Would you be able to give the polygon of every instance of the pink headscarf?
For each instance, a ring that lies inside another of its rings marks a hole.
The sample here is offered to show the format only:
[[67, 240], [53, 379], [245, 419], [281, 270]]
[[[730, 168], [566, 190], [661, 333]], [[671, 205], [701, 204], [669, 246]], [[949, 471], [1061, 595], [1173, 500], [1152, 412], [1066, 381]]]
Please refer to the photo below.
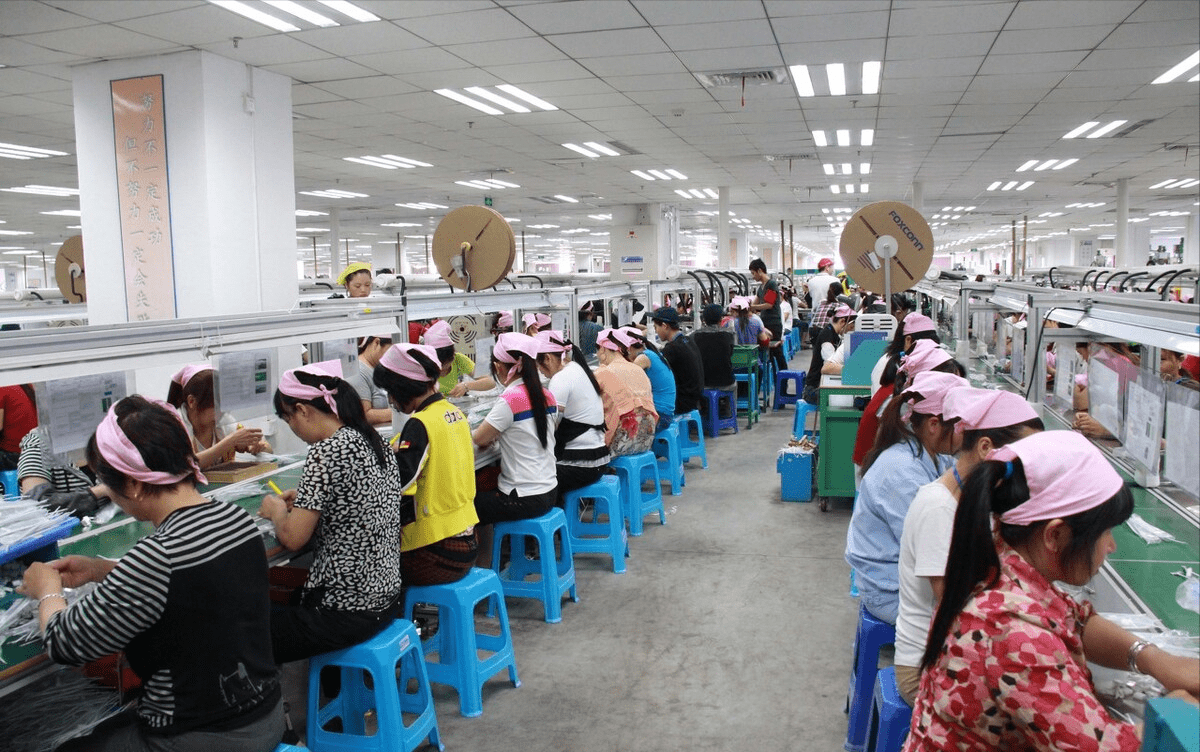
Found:
[[341, 360], [329, 360], [288, 370], [282, 376], [278, 387], [280, 392], [295, 399], [308, 401], [322, 396], [334, 415], [338, 415], [336, 400], [336, 392], [331, 390], [324, 386], [309, 386], [299, 381], [295, 374], [299, 372], [315, 375], [342, 378]]
[[933, 340], [918, 340], [913, 346], [912, 350], [901, 358], [898, 371], [907, 374], [911, 377], [922, 372], [928, 371], [952, 359], [950, 353], [943, 349]]
[[206, 364], [191, 364], [185, 366], [173, 375], [171, 381], [185, 388], [187, 384], [197, 373], [208, 370], [213, 370], [212, 365]]
[[543, 313], [527, 313], [522, 318], [522, 329], [526, 330], [531, 326], [535, 325], [540, 329], [551, 324], [551, 317]]
[[398, 375], [414, 381], [425, 383], [432, 383], [433, 379], [428, 376], [422, 363], [413, 357], [413, 353], [418, 353], [436, 366], [440, 364], [434, 347], [429, 345], [400, 343], [395, 345], [387, 350], [380, 360], [380, 365]]
[[626, 326], [615, 331], [615, 335], [618, 340], [627, 347], [640, 346], [645, 346], [645, 338], [642, 332], [638, 329], [634, 327]]
[[750, 298], [743, 296], [737, 296], [732, 299], [729, 305], [730, 310], [749, 310]]
[[838, 305], [831, 317], [832, 319], [843, 318], [852, 318], [858, 316], [853, 309], [843, 303]]
[[430, 326], [423, 336], [423, 344], [435, 348], [440, 348], [452, 345], [451, 332], [449, 324], [444, 320], [439, 320]]
[[566, 337], [562, 331], [558, 330], [546, 330], [538, 332], [535, 338], [539, 341], [540, 352], [547, 353], [568, 353], [572, 352], [572, 344], [570, 339]]
[[616, 333], [620, 330], [608, 328], [603, 328], [597, 335], [597, 346], [603, 348], [620, 352], [620, 346], [618, 342], [620, 339]]
[[1089, 439], [1073, 431], [1058, 430], [1039, 432], [994, 450], [988, 459], [1007, 462], [1020, 457], [1031, 496], [1029, 500], [1002, 514], [999, 519], [1006, 524], [1027, 525], [1035, 522], [1067, 517], [1096, 507], [1114, 496], [1125, 482]]
[[932, 332], [936, 332], [936, 326], [930, 317], [914, 312], [907, 315], [903, 321], [904, 335], [911, 335], [927, 331]]
[[[912, 410], [921, 414], [943, 416], [944, 401], [948, 393], [955, 388], [969, 386], [969, 382], [957, 375], [931, 371], [925, 371], [916, 375], [912, 383], [904, 391], [905, 401], [913, 401]], [[916, 400], [914, 394], [919, 394], [922, 399]]]
[[[192, 476], [198, 484], [208, 483], [193, 454], [189, 461], [190, 467], [187, 471], [175, 474], [151, 470], [146, 466], [145, 461], [137, 447], [130, 440], [118, 423], [115, 404], [108, 412], [97, 428], [95, 435], [97, 448], [101, 456], [115, 469], [127, 476], [142, 482], [155, 485], [170, 485]], [[178, 413], [173, 407], [162, 401], [150, 399], [150, 402], [167, 411], [177, 420], [186, 433], [187, 429]]]
[[982, 430], [1014, 426], [1035, 419], [1038, 415], [1031, 405], [1017, 394], [995, 389], [981, 389], [966, 386], [952, 389], [945, 395], [941, 415], [944, 420], [959, 419], [954, 429], [960, 433], [965, 430]]
[[512, 353], [518, 353], [535, 361], [539, 352], [540, 344], [535, 338], [521, 333], [512, 332], [500, 334], [493, 348], [493, 356], [498, 362], [509, 364], [508, 375], [510, 379], [520, 372], [518, 357]]
[[514, 319], [511, 311], [504, 311], [499, 313], [496, 324], [497, 328], [502, 328], [506, 327], [511, 328], [514, 326]]

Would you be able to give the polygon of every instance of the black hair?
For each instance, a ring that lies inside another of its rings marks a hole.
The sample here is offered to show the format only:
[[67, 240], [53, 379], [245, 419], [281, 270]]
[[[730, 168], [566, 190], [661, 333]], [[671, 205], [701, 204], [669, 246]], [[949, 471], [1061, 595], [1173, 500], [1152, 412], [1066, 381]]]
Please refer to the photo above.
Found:
[[[586, 357], [580, 349], [577, 344], [572, 341], [568, 340], [570, 346], [571, 362], [578, 364], [584, 372], [595, 391], [597, 395], [602, 395], [602, 388], [598, 383], [590, 367], [587, 362]], [[542, 362], [545, 357], [557, 354], [561, 358], [563, 353], [539, 353], [537, 361]]]
[[347, 275], [343, 284], [344, 286], [348, 287], [349, 283], [359, 274], [366, 274], [369, 278], [372, 277], [372, 272], [368, 269], [360, 269], [348, 275]]
[[456, 350], [453, 344], [435, 348], [436, 354], [438, 358], [440, 365], [451, 363], [455, 358]]
[[403, 405], [408, 401], [424, 394], [440, 376], [441, 363], [435, 363], [418, 351], [410, 350], [407, 354], [419, 363], [427, 376], [426, 380], [420, 381], [398, 374], [382, 365], [376, 365], [372, 373], [372, 380], [377, 387], [384, 389], [393, 400], [399, 405]]
[[708, 304], [703, 309], [701, 315], [702, 323], [708, 326], [714, 326], [719, 324], [724, 312], [720, 305], [714, 304]]
[[1014, 425], [987, 429], [967, 429], [963, 431], [962, 450], [972, 449], [984, 438], [989, 439], [994, 447], [1004, 446], [1018, 440], [1031, 431], [1045, 431], [1044, 422], [1038, 416], [1028, 420]]
[[[937, 663], [952, 624], [981, 583], [985, 589], [995, 586], [1000, 574], [1000, 563], [992, 531], [992, 514], [1002, 514], [1029, 500], [1030, 493], [1021, 460], [1017, 458], [1012, 461], [1011, 475], [1007, 475], [1006, 462], [992, 460], [980, 462], [965, 479], [955, 518], [952, 537], [948, 553], [943, 593], [931, 626], [920, 668], [928, 669]], [[1123, 484], [1116, 494], [1096, 507], [1062, 518], [1071, 530], [1071, 540], [1062, 553], [1061, 560], [1067, 567], [1090, 563], [1095, 544], [1106, 531], [1124, 522], [1133, 513], [1133, 497]], [[1049, 521], [1041, 521], [1026, 525], [999, 524], [999, 537], [1010, 546], [1020, 546], [1033, 538]]]
[[214, 371], [209, 368], [196, 372], [183, 386], [173, 380], [169, 387], [166, 400], [169, 404], [178, 409], [183, 408], [187, 401], [187, 397], [195, 397], [199, 409], [206, 409], [215, 406], [214, 389]]
[[[545, 393], [542, 387], [535, 359], [528, 357], [523, 353], [510, 351], [517, 359], [523, 384], [529, 398], [532, 416], [540, 444], [545, 449], [548, 445], [548, 427], [547, 404]], [[492, 374], [498, 377], [498, 367], [510, 368], [512, 364], [504, 363], [492, 356]]]
[[[334, 392], [334, 397], [337, 408], [337, 416], [345, 426], [359, 432], [373, 450], [380, 467], [385, 467], [389, 460], [385, 445], [380, 435], [367, 420], [359, 395], [351, 385], [341, 378], [298, 370], [293, 373], [301, 384], [312, 387], [322, 386]], [[326, 414], [334, 414], [324, 397], [320, 396], [307, 400], [298, 399], [287, 395], [277, 389], [274, 396], [274, 407], [276, 415], [281, 418], [292, 413], [299, 404], [306, 404]]]
[[[116, 403], [115, 410], [119, 427], [141, 455], [143, 462], [149, 470], [175, 475], [190, 472], [196, 459], [191, 440], [178, 416], [137, 394], [125, 398]], [[99, 451], [94, 432], [86, 448], [87, 464], [101, 482], [123, 495], [131, 479], [108, 462]], [[157, 485], [149, 484], [153, 494], [175, 488], [180, 483], [196, 483], [193, 475], [171, 484]]]
[[357, 341], [357, 350], [360, 355], [374, 342], [378, 342], [384, 345], [389, 345], [393, 343], [393, 339], [390, 337], [373, 336], [359, 337]]
[[881, 374], [880, 383], [881, 386], [892, 386], [896, 381], [898, 374], [900, 355], [887, 356], [887, 360], [884, 368]]
[[831, 283], [828, 289], [825, 302], [828, 303], [836, 303], [838, 296], [844, 295], [844, 289], [841, 283], [836, 281]]
[[[952, 358], [928, 370], [932, 372], [946, 373], [958, 376], [965, 379], [968, 371], [955, 359]], [[906, 372], [901, 374], [898, 369], [894, 381], [894, 390], [896, 395], [905, 390], [915, 377], [910, 375]], [[900, 361], [897, 356], [897, 363]]]
[[760, 258], [756, 258], [749, 263], [749, 270], [752, 271], [756, 270], [756, 269], [765, 273], [767, 272], [767, 268], [765, 262]]
[[[920, 458], [925, 451], [924, 446], [916, 434], [928, 420], [936, 416], [912, 411], [907, 422], [901, 418], [901, 409], [906, 402], [923, 399], [923, 395], [913, 390], [906, 390], [893, 397], [880, 417], [878, 430], [874, 444], [864, 459], [862, 471], [865, 474], [882, 453], [894, 445], [904, 442], [908, 443], [913, 452], [914, 458]], [[936, 472], [941, 472], [939, 461], [935, 453], [931, 456]]]

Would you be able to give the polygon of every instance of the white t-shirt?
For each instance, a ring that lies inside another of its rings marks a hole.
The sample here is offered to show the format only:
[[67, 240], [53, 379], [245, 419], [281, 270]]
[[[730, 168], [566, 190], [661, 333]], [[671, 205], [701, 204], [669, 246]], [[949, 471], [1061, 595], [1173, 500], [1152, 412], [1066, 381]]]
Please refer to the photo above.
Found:
[[958, 501], [942, 482], [935, 481], [920, 487], [905, 517], [901, 539], [899, 565], [899, 609], [896, 624], [895, 665], [918, 667], [925, 650], [929, 628], [935, 609], [934, 593], [928, 578], [944, 576]]
[[552, 393], [546, 393], [548, 419], [547, 442], [544, 448], [539, 441], [530, 403], [523, 381], [518, 379], [505, 389], [484, 420], [501, 433], [497, 442], [501, 455], [500, 474], [498, 480], [499, 491], [507, 494], [515, 491], [519, 496], [526, 497], [550, 492], [557, 486], [557, 472], [554, 454], [554, 430], [558, 422], [557, 403]]
[[[567, 419], [589, 425], [603, 426], [605, 422], [603, 402], [581, 366], [574, 362], [567, 362], [561, 370], [550, 379], [549, 388], [555, 399], [561, 419]], [[566, 443], [567, 450], [594, 449], [605, 446], [604, 433], [601, 429], [590, 429]], [[606, 465], [608, 461], [606, 457], [595, 461], [581, 462], [564, 461], [563, 464], [590, 467]]]
[[781, 305], [781, 317], [783, 329], [785, 333], [789, 331], [793, 328], [793, 313], [791, 305]]
[[[822, 344], [822, 353], [825, 364], [831, 364], [844, 367], [846, 339], [835, 348], [829, 343]], [[831, 352], [826, 356], [826, 348], [830, 348]]]
[[839, 280], [834, 276], [823, 272], [810, 277], [807, 283], [812, 302], [813, 309], [816, 310], [826, 299], [830, 285]]
[[881, 380], [883, 372], [885, 369], [890, 356], [885, 354], [877, 362], [872, 371], [871, 377], [872, 387], [872, 395], [881, 387]]

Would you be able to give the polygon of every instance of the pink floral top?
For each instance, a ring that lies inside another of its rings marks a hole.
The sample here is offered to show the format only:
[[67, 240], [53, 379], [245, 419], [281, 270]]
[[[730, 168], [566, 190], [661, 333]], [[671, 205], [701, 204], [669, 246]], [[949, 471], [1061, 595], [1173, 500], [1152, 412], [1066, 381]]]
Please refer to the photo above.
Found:
[[935, 666], [922, 674], [905, 752], [932, 750], [1027, 750], [1107, 752], [1140, 749], [1140, 739], [1133, 725], [1112, 718], [1096, 697], [1083, 653], [1082, 636], [1084, 626], [1095, 612], [1090, 603], [1078, 604], [1059, 591], [1012, 549], [997, 540], [1001, 563], [1000, 579], [994, 587], [976, 592], [956, 619]]

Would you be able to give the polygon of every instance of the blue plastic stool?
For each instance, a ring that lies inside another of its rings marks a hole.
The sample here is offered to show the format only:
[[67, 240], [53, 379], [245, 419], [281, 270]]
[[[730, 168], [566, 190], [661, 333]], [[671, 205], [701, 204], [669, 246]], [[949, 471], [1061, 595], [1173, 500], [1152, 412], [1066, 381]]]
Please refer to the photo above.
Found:
[[869, 717], [869, 727], [870, 731], [867, 752], [900, 752], [908, 733], [913, 709], [901, 698], [893, 666], [879, 670], [874, 690], [873, 699]]
[[21, 496], [18, 484], [18, 470], [9, 470], [0, 472], [0, 497], [17, 498]]
[[[707, 468], [707, 460], [703, 429], [703, 423], [698, 409], [682, 415], [675, 416], [674, 421], [678, 430], [678, 434], [681, 462], [686, 465], [692, 457], [700, 457], [702, 468]], [[692, 439], [692, 428], [695, 429], [696, 439]], [[736, 417], [733, 422], [736, 428]], [[686, 477], [683, 484], [686, 485]]]
[[[505, 596], [539, 599], [544, 603], [545, 622], [556, 623], [561, 621], [561, 598], [567, 592], [572, 601], [578, 602], [575, 573], [566, 517], [561, 509], [555, 507], [538, 518], [495, 523], [492, 568], [499, 576]], [[500, 567], [501, 543], [504, 537], [509, 537], [511, 554], [509, 563], [502, 571]], [[538, 541], [538, 558], [532, 561], [525, 556], [525, 540], [528, 536]], [[561, 537], [560, 553], [556, 558], [554, 539], [556, 531]], [[532, 581], [526, 581], [531, 575], [538, 578]]]
[[[665, 512], [662, 499], [657, 460], [651, 451], [636, 454], [619, 456], [610, 460], [610, 466], [616, 473], [621, 483], [623, 513], [629, 524], [629, 535], [640, 536], [643, 531], [643, 519], [646, 514], [658, 511], [661, 524], [665, 524]], [[647, 481], [653, 485], [650, 491], [643, 491], [643, 486]]]
[[[714, 438], [718, 437], [721, 430], [732, 428], [734, 433], [738, 433], [736, 401], [736, 391], [728, 391], [712, 389], [704, 389], [702, 393], [702, 399], [706, 407], [703, 423], [710, 437]], [[720, 404], [723, 400], [728, 406], [728, 417], [721, 417]]]
[[1180, 698], [1160, 697], [1148, 700], [1146, 704], [1143, 745], [1142, 752], [1200, 752], [1200, 717], [1195, 706]]
[[656, 433], [652, 445], [652, 452], [659, 461], [659, 478], [669, 483], [671, 495], [676, 496], [681, 495], [684, 482], [684, 473], [683, 464], [680, 454], [679, 429], [678, 417], [668, 427]]
[[876, 618], [864, 606], [860, 606], [860, 615], [853, 652], [852, 672], [850, 677], [847, 704], [849, 719], [847, 736], [844, 748], [850, 752], [865, 752], [870, 711], [878, 667], [879, 654], [882, 647], [895, 643], [895, 627]]
[[[808, 403], [801, 399], [796, 404], [792, 433], [793, 437], [798, 438], [809, 432], [806, 427], [808, 413], [819, 413], [819, 406]], [[811, 432], [815, 437], [819, 433], [819, 429], [815, 427]]]
[[[502, 586], [493, 570], [473, 567], [463, 579], [452, 583], [408, 588], [405, 599], [405, 616], [411, 619], [416, 603], [432, 604], [438, 608], [438, 630], [424, 645], [426, 656], [437, 654], [437, 661], [426, 658], [426, 668], [431, 681], [454, 687], [458, 693], [461, 714], [469, 718], [482, 714], [482, 684], [507, 667], [513, 687], [520, 687]], [[477, 631], [474, 614], [475, 605], [487, 600], [490, 613], [497, 613], [499, 635]], [[490, 653], [486, 658], [479, 658], [480, 650]]]
[[761, 399], [761, 411], [765, 412], [772, 404], [773, 392], [777, 368], [769, 349], [761, 353], [759, 360], [759, 377], [758, 381]]
[[[780, 410], [784, 405], [795, 404], [802, 399], [803, 389], [806, 371], [784, 370], [777, 373], [776, 380], [776, 388], [773, 409]], [[788, 393], [784, 386], [788, 383], [794, 384], [793, 393]]]
[[[426, 740], [440, 750], [445, 749], [439, 738], [436, 716], [419, 635], [409, 620], [396, 620], [377, 635], [364, 643], [313, 657], [310, 661], [307, 720], [307, 743], [311, 749], [356, 751], [369, 750], [401, 750], [408, 752], [424, 745]], [[320, 672], [326, 666], [340, 668], [340, 688], [337, 696], [320, 706]], [[371, 710], [375, 711], [377, 728], [373, 734], [367, 734], [366, 717]], [[334, 718], [340, 719], [342, 728], [339, 732], [325, 729]], [[405, 725], [405, 713], [413, 720]], [[410, 690], [410, 682], [415, 679], [417, 684]]]
[[[620, 482], [616, 476], [606, 475], [594, 483], [564, 494], [565, 511], [573, 555], [584, 553], [605, 553], [611, 556], [614, 573], [623, 573], [627, 570], [624, 560], [629, 555], [628, 538], [624, 525], [620, 494]], [[586, 499], [592, 500], [592, 518], [589, 523], [581, 520], [582, 506], [581, 502]], [[602, 514], [606, 517], [607, 522], [598, 522]]]
[[753, 427], [753, 423], [757, 421], [760, 415], [759, 406], [758, 378], [757, 369], [734, 373], [735, 382], [747, 384], [747, 392], [744, 399], [740, 394], [735, 398], [735, 406], [738, 411], [745, 410], [748, 422], [747, 426], [748, 430]]

